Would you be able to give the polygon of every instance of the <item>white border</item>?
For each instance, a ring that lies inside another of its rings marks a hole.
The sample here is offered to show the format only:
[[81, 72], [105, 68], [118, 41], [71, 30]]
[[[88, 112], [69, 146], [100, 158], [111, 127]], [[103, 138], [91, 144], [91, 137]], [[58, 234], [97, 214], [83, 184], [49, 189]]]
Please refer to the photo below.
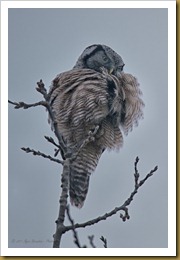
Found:
[[173, 1], [164, 1], [166, 2], [158, 1], [11, 1], [2, 1], [1, 4], [2, 8], [54, 8], [171, 8], [175, 6], [177, 2]]
[[[2, 143], [1, 150], [1, 201], [2, 208], [1, 213], [1, 246], [2, 250], [1, 254], [4, 256], [82, 256], [176, 256], [176, 224], [175, 220], [176, 212], [176, 203], [175, 199], [176, 195], [176, 157], [175, 153], [176, 145], [176, 135], [175, 131], [176, 127], [176, 49], [176, 42], [175, 38], [176, 34], [176, 1], [94, 1], [15, 1], [3, 1], [1, 4], [1, 58], [1, 109], [1, 139]], [[169, 194], [168, 199], [169, 204], [168, 213], [168, 248], [128, 248], [112, 249], [114, 248], [100, 249], [96, 248], [90, 249], [77, 249], [75, 248], [71, 249], [31, 248], [8, 248], [8, 115], [8, 60], [8, 8], [168, 8], [168, 61], [170, 65], [168, 72], [168, 105], [169, 103], [168, 113], [169, 117], [168, 132], [169, 143], [168, 141], [169, 151], [168, 170], [171, 175], [168, 181]]]

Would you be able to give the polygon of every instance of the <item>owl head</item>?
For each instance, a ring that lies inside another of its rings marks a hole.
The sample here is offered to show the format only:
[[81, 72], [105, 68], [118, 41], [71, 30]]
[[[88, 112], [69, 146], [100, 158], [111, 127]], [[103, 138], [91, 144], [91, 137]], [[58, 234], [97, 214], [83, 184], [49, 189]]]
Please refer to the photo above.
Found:
[[113, 50], [109, 47], [105, 45], [98, 44], [94, 44], [86, 48], [80, 56], [77, 61], [74, 67], [72, 68], [79, 68], [77, 69], [83, 68], [87, 68], [92, 69], [96, 71], [101, 72], [101, 69], [104, 68], [108, 70], [108, 72], [113, 74], [117, 76], [118, 75], [123, 71], [124, 63], [120, 55], [119, 55]]

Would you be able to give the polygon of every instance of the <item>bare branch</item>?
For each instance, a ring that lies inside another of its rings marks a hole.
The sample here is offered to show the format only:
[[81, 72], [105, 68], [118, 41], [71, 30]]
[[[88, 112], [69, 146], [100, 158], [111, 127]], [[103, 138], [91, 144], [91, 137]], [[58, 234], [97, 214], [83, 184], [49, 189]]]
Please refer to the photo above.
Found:
[[56, 147], [60, 148], [60, 146], [56, 143], [52, 137], [44, 136], [46, 140], [56, 146]]
[[42, 79], [38, 82], [37, 83], [38, 87], [36, 87], [36, 90], [41, 93], [46, 101], [48, 100], [48, 96], [47, 91], [45, 87], [45, 85], [42, 80]]
[[52, 161], [63, 165], [63, 161], [62, 161], [58, 159], [56, 159], [52, 157], [49, 155], [47, 155], [39, 151], [35, 151], [34, 149], [30, 149], [29, 147], [25, 148], [25, 147], [20, 148], [27, 153], [33, 153], [33, 155], [41, 156], [42, 157], [48, 159]]
[[139, 182], [139, 186], [143, 185], [146, 180], [153, 175], [154, 172], [158, 170], [158, 166], [154, 166], [156, 167], [154, 169], [150, 171], [151, 172], [147, 174], [146, 177]]
[[124, 214], [124, 216], [121, 212], [120, 214], [120, 218], [124, 221], [128, 220], [129, 218], [130, 220], [130, 216], [128, 212], [128, 208], [126, 207], [123, 208]]
[[8, 100], [8, 103], [12, 104], [13, 106], [14, 104], [14, 108], [17, 109], [21, 108], [26, 109], [33, 107], [40, 106], [42, 106], [47, 107], [48, 105], [49, 104], [45, 101], [40, 101], [35, 103], [29, 104], [22, 102], [15, 102]]
[[107, 248], [107, 239], [102, 236], [101, 235], [100, 239], [103, 243], [104, 248]]
[[67, 215], [72, 227], [72, 230], [74, 238], [74, 242], [78, 248], [81, 248], [80, 242], [78, 236], [78, 235], [76, 231], [74, 226], [74, 222], [72, 218], [71, 217], [69, 207], [69, 205], [67, 205], [66, 209]]
[[64, 157], [63, 150], [62, 151], [61, 146], [56, 143], [52, 137], [44, 136], [46, 140], [56, 146], [58, 149], [55, 149], [54, 157], [56, 157], [57, 156], [60, 151], [61, 153], [61, 157], [62, 155], [63, 160], [65, 160], [65, 155]]
[[[85, 227], [93, 225], [114, 215], [118, 212], [120, 211], [124, 211], [124, 216], [121, 212], [120, 217], [123, 221], [125, 221], [130, 218], [128, 211], [128, 208], [127, 208], [133, 200], [135, 195], [138, 191], [141, 186], [146, 182], [149, 177], [153, 176], [154, 172], [156, 172], [158, 168], [157, 166], [147, 174], [145, 178], [138, 182], [135, 177], [135, 182], [137, 182], [133, 191], [125, 202], [120, 206], [115, 208], [109, 212], [104, 214], [104, 215], [98, 217], [88, 221], [80, 224], [77, 223], [73, 226], [76, 228], [85, 228]], [[71, 230], [73, 228], [70, 226], [66, 226], [64, 232]], [[135, 173], [137, 173], [137, 164], [139, 160], [138, 161], [136, 157], [135, 169]]]
[[94, 235], [90, 235], [92, 236], [88, 236], [89, 241], [92, 248], [96, 248], [95, 244], [94, 243]]
[[59, 248], [62, 235], [62, 234], [66, 232], [66, 228], [64, 225], [65, 213], [67, 205], [68, 192], [69, 182], [69, 159], [65, 159], [64, 162], [62, 175], [61, 182], [61, 187], [62, 189], [60, 198], [59, 202], [60, 204], [58, 218], [56, 221], [56, 233], [52, 236], [54, 237], [53, 248]]
[[135, 171], [134, 175], [135, 179], [135, 188], [138, 184], [139, 176], [140, 176], [137, 168], [137, 165], [139, 161], [139, 159], [140, 158], [136, 157], [134, 165]]

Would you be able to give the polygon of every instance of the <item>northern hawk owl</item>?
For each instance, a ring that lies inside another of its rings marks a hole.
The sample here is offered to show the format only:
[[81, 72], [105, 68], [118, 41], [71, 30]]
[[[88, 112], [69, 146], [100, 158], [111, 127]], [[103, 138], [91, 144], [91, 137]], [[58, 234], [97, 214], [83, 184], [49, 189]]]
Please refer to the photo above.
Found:
[[143, 116], [143, 108], [144, 104], [141, 98], [142, 94], [137, 80], [133, 75], [123, 72], [124, 64], [123, 59], [117, 53], [107, 46], [99, 44], [94, 44], [85, 49], [78, 59], [74, 67], [70, 70], [57, 75], [53, 81], [49, 92], [50, 100], [49, 100], [51, 108], [54, 114], [58, 129], [68, 147], [79, 147], [88, 137], [90, 131], [92, 132], [98, 127], [98, 129], [93, 139], [81, 148], [75, 160], [71, 162], [69, 173], [69, 192], [71, 204], [77, 207], [81, 208], [85, 200], [88, 190], [90, 175], [95, 169], [102, 154], [105, 150], [119, 149], [123, 143], [123, 132], [126, 136]]

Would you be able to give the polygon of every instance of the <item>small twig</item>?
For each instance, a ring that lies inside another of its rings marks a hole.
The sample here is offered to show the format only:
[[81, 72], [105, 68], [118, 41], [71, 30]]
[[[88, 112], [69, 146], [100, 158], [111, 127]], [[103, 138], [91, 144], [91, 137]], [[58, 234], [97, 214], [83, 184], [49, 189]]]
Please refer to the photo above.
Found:
[[22, 109], [27, 109], [32, 107], [41, 106], [47, 107], [48, 105], [49, 104], [45, 101], [40, 101], [35, 103], [29, 104], [22, 102], [15, 102], [8, 100], [8, 103], [13, 104], [15, 109], [24, 108]]
[[135, 181], [135, 188], [138, 184], [139, 176], [140, 176], [137, 168], [137, 165], [139, 161], [139, 159], [140, 158], [136, 157], [134, 165], [135, 171], [134, 175]]
[[[54, 157], [58, 157], [57, 156], [60, 151], [60, 149], [54, 149]], [[66, 158], [62, 155], [64, 154], [61, 154], [62, 158], [64, 159]]]
[[42, 80], [42, 79], [38, 82], [37, 83], [38, 87], [36, 87], [36, 90], [41, 93], [46, 101], [48, 100], [48, 96], [47, 91], [45, 87], [45, 85]]
[[101, 235], [100, 239], [103, 243], [104, 248], [107, 248], [107, 239], [102, 236]]
[[78, 235], [76, 231], [74, 226], [74, 222], [72, 218], [71, 217], [69, 207], [69, 205], [67, 205], [66, 209], [67, 215], [72, 227], [72, 230], [74, 238], [74, 242], [78, 248], [81, 248], [80, 242], [78, 236]]
[[47, 155], [39, 151], [35, 151], [34, 149], [30, 149], [29, 147], [25, 148], [25, 147], [20, 148], [27, 153], [33, 153], [33, 155], [41, 156], [42, 157], [48, 159], [52, 161], [63, 165], [63, 161], [62, 161], [58, 159], [56, 159], [52, 157], [49, 155]]
[[154, 169], [150, 171], [151, 172], [147, 174], [146, 177], [139, 182], [139, 186], [142, 186], [147, 179], [152, 176], [154, 172], [158, 170], [158, 166], [154, 166], [156, 167]]
[[44, 136], [46, 140], [54, 145], [59, 148], [60, 148], [58, 144], [56, 143], [52, 137]]
[[89, 242], [92, 248], [96, 248], [96, 247], [93, 240], [94, 240], [94, 235], [90, 235], [92, 236], [88, 236]]
[[126, 207], [125, 206], [122, 210], [124, 211], [124, 216], [121, 212], [120, 217], [123, 221], [129, 220], [127, 219], [130, 219], [130, 216], [128, 212], [128, 208]]
[[54, 157], [56, 157], [58, 154], [60, 150], [61, 153], [61, 157], [62, 155], [63, 160], [65, 160], [65, 157], [63, 153], [63, 149], [62, 151], [60, 145], [57, 144], [52, 137], [44, 136], [46, 140], [56, 146], [58, 149], [55, 149]]

